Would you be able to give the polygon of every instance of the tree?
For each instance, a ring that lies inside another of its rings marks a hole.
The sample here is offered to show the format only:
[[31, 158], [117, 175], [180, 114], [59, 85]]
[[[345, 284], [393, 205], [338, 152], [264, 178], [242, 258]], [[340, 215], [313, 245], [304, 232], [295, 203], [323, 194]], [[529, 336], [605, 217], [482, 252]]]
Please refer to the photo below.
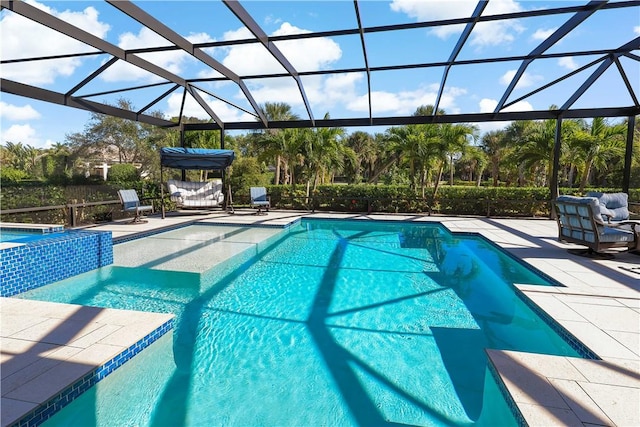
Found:
[[594, 165], [601, 170], [606, 170], [611, 163], [617, 158], [623, 158], [625, 151], [625, 142], [624, 137], [626, 133], [626, 125], [622, 123], [615, 125], [609, 125], [603, 117], [595, 117], [592, 121], [590, 129], [589, 137], [580, 140], [582, 149], [584, 150], [584, 166], [580, 182], [580, 191], [583, 191], [588, 183]]
[[134, 165], [130, 164], [116, 164], [112, 165], [108, 172], [107, 180], [119, 184], [128, 183], [137, 181], [140, 177], [139, 172]]
[[[165, 138], [165, 131], [157, 127], [116, 117], [96, 113], [92, 113], [90, 119], [83, 132], [67, 135], [66, 139], [75, 159], [81, 158], [89, 160], [107, 161], [112, 155], [120, 163], [138, 163], [142, 165], [142, 171], [148, 171], [154, 163], [158, 162], [158, 147]], [[118, 108], [133, 111], [133, 106], [131, 102], [121, 98], [117, 103]], [[160, 112], [153, 112], [149, 114], [159, 116]]]
[[[439, 130], [439, 139], [434, 143], [435, 149], [435, 154], [440, 163], [437, 179], [434, 187], [433, 196], [435, 199], [445, 165], [449, 163], [451, 169], [453, 169], [453, 163], [452, 158], [454, 153], [460, 153], [464, 154], [471, 138], [475, 140], [478, 130], [476, 126], [468, 124], [442, 124]], [[452, 178], [451, 174], [450, 179], [451, 184]]]
[[479, 187], [482, 181], [482, 174], [488, 163], [488, 157], [480, 147], [472, 146], [468, 146], [458, 163], [463, 165], [468, 177], [468, 181], [472, 183], [474, 174], [476, 175], [475, 185]]
[[368, 178], [368, 172], [377, 159], [377, 147], [372, 136], [365, 132], [361, 131], [357, 131], [347, 136], [345, 143], [354, 153], [354, 162], [349, 170], [349, 164], [346, 165], [349, 182], [354, 183], [361, 183], [364, 179]]
[[229, 180], [230, 185], [233, 189], [235, 194], [249, 194], [249, 190], [251, 186], [264, 186], [268, 184], [269, 179], [268, 174], [258, 160], [254, 157], [243, 157], [236, 159], [230, 169]]
[[15, 170], [23, 172], [26, 178], [38, 178], [42, 176], [42, 169], [38, 167], [41, 163], [41, 159], [46, 155], [45, 150], [36, 148], [27, 144], [22, 144], [21, 142], [15, 143], [7, 141], [2, 148], [2, 167], [10, 167]]
[[[311, 130], [311, 136], [304, 145], [305, 151], [305, 163], [307, 168], [313, 175], [313, 189], [315, 190], [320, 182], [324, 183], [326, 174], [334, 175], [335, 171], [342, 171], [347, 159], [352, 165], [356, 162], [354, 150], [341, 143], [346, 131], [342, 128], [316, 128]], [[331, 117], [326, 113], [323, 119], [327, 120]]]
[[[522, 131], [518, 136], [523, 143], [519, 145], [516, 151], [516, 158], [523, 166], [533, 173], [535, 185], [549, 185], [551, 177], [553, 166], [555, 139], [557, 124], [557, 119], [549, 119], [547, 120], [530, 122], [515, 122], [521, 124], [516, 128]], [[562, 133], [560, 138], [561, 150], [560, 148], [561, 156], [566, 150], [567, 140], [571, 127], [562, 128]], [[557, 109], [557, 107], [552, 105], [551, 110]]]
[[[281, 129], [267, 129], [264, 135], [264, 141], [267, 146], [265, 151], [274, 158], [275, 173], [274, 182], [277, 186], [280, 182], [282, 158], [285, 153], [291, 151], [291, 147], [287, 147], [292, 143], [287, 139], [292, 136], [291, 132]], [[268, 121], [283, 121], [300, 119], [297, 115], [292, 112], [291, 106], [285, 103], [272, 103], [266, 102], [262, 108], [264, 114]], [[285, 164], [285, 169], [290, 166]]]
[[481, 148], [488, 157], [488, 161], [491, 166], [491, 174], [493, 186], [498, 186], [500, 178], [500, 172], [501, 166], [508, 152], [508, 148], [506, 134], [505, 130], [493, 130], [484, 134], [481, 141]]

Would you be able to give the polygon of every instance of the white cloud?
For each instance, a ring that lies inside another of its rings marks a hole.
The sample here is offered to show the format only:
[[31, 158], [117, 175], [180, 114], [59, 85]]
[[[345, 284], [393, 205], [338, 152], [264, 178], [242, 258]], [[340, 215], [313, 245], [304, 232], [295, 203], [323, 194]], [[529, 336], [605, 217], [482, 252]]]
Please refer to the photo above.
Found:
[[552, 28], [550, 29], [540, 29], [536, 30], [532, 36], [533, 40], [545, 40], [553, 34], [556, 30], [556, 28]]
[[[251, 121], [256, 119], [252, 116], [212, 97], [200, 92], [199, 94], [223, 122], [232, 121]], [[192, 96], [187, 95], [183, 112], [183, 116], [194, 117], [205, 120], [212, 119]], [[167, 100], [168, 107], [166, 113], [166, 117], [176, 117], [179, 115], [182, 101], [182, 93], [172, 93]]]
[[[289, 77], [281, 77], [261, 80], [259, 84], [251, 84], [249, 88], [255, 100], [259, 104], [263, 104], [267, 102], [281, 102], [289, 104], [293, 107], [303, 105], [303, 102], [300, 91], [294, 79]], [[317, 79], [306, 79], [304, 85], [305, 93], [308, 99], [313, 99], [314, 88], [317, 86]]]
[[[497, 121], [495, 122], [487, 122], [477, 123], [481, 134], [494, 130], [504, 129], [510, 122]], [[479, 108], [481, 113], [493, 113], [498, 103], [498, 101], [494, 99], [484, 98], [479, 101]], [[527, 111], [533, 111], [533, 108], [531, 104], [525, 101], [521, 101], [502, 110], [502, 112]]]
[[558, 65], [562, 67], [566, 68], [572, 71], [577, 69], [579, 67], [577, 63], [575, 61], [573, 57], [563, 57], [558, 59]]
[[[339, 45], [330, 38], [324, 37], [302, 40], [275, 42], [277, 47], [297, 71], [302, 71], [322, 69], [341, 58], [342, 52]], [[239, 75], [281, 73], [285, 71], [276, 59], [259, 43], [232, 46], [223, 60], [223, 64]], [[296, 27], [284, 21], [272, 36], [308, 33], [309, 31]], [[245, 27], [235, 31], [231, 31], [224, 34], [224, 40], [242, 39], [253, 37]]]
[[3, 144], [7, 142], [20, 143], [38, 148], [47, 148], [51, 146], [51, 141], [42, 141], [42, 139], [38, 137], [36, 130], [28, 124], [20, 125], [11, 125], [7, 130], [3, 129], [0, 138], [1, 143]]
[[[520, 89], [532, 86], [543, 79], [543, 77], [539, 75], [532, 74], [525, 72], [518, 81], [516, 85], [516, 89]], [[508, 70], [500, 79], [500, 83], [506, 86], [510, 84], [516, 74], [516, 70]]]
[[493, 99], [484, 98], [480, 100], [479, 104], [480, 112], [483, 113], [493, 112], [498, 103], [498, 101]]
[[320, 91], [314, 95], [314, 102], [322, 103], [323, 99], [327, 104], [332, 105], [345, 102], [353, 98], [356, 94], [356, 84], [364, 79], [364, 75], [361, 73], [350, 73], [348, 74], [340, 74], [332, 75], [324, 79], [324, 84]]
[[[171, 72], [175, 74], [181, 74], [184, 70], [186, 65], [190, 63], [194, 64], [198, 61], [184, 50], [171, 50], [173, 51], [157, 52], [142, 54], [138, 54], [139, 57]], [[103, 72], [100, 76], [103, 80], [108, 82], [131, 81], [157, 81], [162, 79], [142, 69], [123, 61], [119, 61]], [[146, 27], [142, 27], [137, 34], [129, 32], [124, 33], [119, 36], [118, 46], [124, 49], [128, 49], [143, 48], [155, 46], [166, 46], [171, 45], [171, 43]], [[192, 33], [184, 38], [193, 43], [201, 43], [214, 41], [207, 33]]]
[[640, 26], [635, 26], [633, 29], [633, 31], [636, 35], [640, 35]]
[[[374, 114], [384, 114], [407, 115], [413, 114], [418, 107], [425, 105], [434, 105], [437, 97], [437, 91], [433, 86], [428, 88], [422, 87], [412, 91], [404, 91], [396, 93], [380, 91], [373, 91], [371, 95], [372, 110]], [[443, 109], [450, 114], [458, 113], [458, 109], [455, 102], [457, 97], [466, 94], [466, 90], [461, 88], [449, 88], [443, 95], [440, 101], [439, 108]], [[350, 111], [368, 112], [368, 97], [366, 94], [361, 96], [353, 98], [346, 106]]]
[[[342, 51], [337, 43], [328, 37], [304, 40], [276, 42], [277, 47], [297, 71], [324, 69], [341, 58]], [[235, 73], [241, 76], [264, 74], [285, 73], [284, 67], [259, 43], [233, 46], [219, 49], [224, 53], [221, 62]], [[316, 109], [327, 109], [338, 102], [346, 102], [350, 95], [355, 93], [355, 83], [361, 79], [357, 74], [334, 76], [310, 76], [302, 78], [306, 96], [314, 108], [314, 114], [321, 114]], [[289, 77], [245, 81], [257, 103], [262, 105], [266, 102], [283, 102], [298, 108], [303, 107], [303, 100], [299, 89], [294, 79]], [[285, 21], [271, 36], [306, 33], [310, 32], [294, 26]], [[250, 38], [254, 36], [244, 27], [237, 30], [229, 31], [223, 35], [223, 40], [233, 40]], [[301, 109], [300, 116], [306, 115], [306, 111]], [[205, 75], [216, 75], [216, 73], [206, 72]], [[238, 91], [239, 98], [245, 97]]]
[[37, 119], [41, 117], [40, 113], [28, 104], [23, 106], [18, 106], [10, 104], [0, 101], [0, 117], [7, 120], [12, 121], [23, 121]]
[[[64, 53], [79, 53], [95, 51], [95, 49], [89, 46], [14, 13], [3, 13], [0, 23], [1, 47], [3, 54], [3, 59], [14, 59], [46, 56]], [[37, 63], [33, 66], [26, 66], [22, 64], [4, 64], [2, 72], [3, 77], [29, 84], [51, 84], [60, 76], [70, 76], [82, 64], [82, 60], [78, 58], [66, 58]], [[74, 11], [66, 10], [62, 12], [34, 1], [29, 1], [30, 4], [73, 25], [77, 26], [98, 37], [104, 38], [110, 28], [107, 24], [100, 21], [97, 10], [92, 7], [88, 7], [81, 11]]]
[[[428, 1], [402, 0], [392, 0], [391, 9], [396, 12], [404, 13], [413, 18], [420, 20], [436, 20], [467, 17], [472, 13], [478, 2], [469, 0], [447, 1], [432, 0]], [[525, 29], [515, 20], [501, 22], [481, 22], [476, 25], [471, 35], [471, 45], [478, 47], [492, 46], [515, 41], [515, 35], [520, 33]], [[520, 4], [513, 0], [491, 0], [482, 15], [491, 15], [522, 11]], [[465, 25], [449, 25], [436, 28], [430, 31], [440, 38], [444, 39], [454, 34], [459, 34], [463, 29]]]
[[[481, 113], [493, 113], [495, 109], [498, 104], [498, 100], [488, 98], [484, 98], [479, 101], [479, 108]], [[528, 102], [524, 101], [520, 101], [508, 107], [503, 109], [502, 112], [533, 111], [533, 106]]]

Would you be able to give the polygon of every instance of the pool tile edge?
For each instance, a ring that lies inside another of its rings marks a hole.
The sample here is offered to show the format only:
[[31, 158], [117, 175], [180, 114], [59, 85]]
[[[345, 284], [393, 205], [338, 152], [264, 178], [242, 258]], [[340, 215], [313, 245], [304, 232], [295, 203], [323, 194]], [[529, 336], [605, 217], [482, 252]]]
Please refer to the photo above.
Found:
[[174, 323], [174, 317], [171, 317], [139, 340], [105, 363], [97, 367], [87, 374], [78, 379], [48, 400], [22, 416], [17, 420], [8, 422], [6, 425], [13, 427], [36, 426], [40, 425], [85, 392], [112, 373], [118, 368], [138, 354], [168, 332], [173, 329]]

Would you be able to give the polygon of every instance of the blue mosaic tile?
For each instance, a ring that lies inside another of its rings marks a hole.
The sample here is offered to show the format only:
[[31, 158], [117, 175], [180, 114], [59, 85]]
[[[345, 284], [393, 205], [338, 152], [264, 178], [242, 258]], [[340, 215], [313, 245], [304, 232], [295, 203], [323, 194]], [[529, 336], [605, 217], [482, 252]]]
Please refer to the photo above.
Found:
[[489, 370], [497, 385], [505, 401], [510, 409], [519, 427], [528, 427], [528, 424], [510, 393], [509, 393], [507, 388], [492, 362], [489, 360], [488, 366]]
[[162, 325], [121, 353], [103, 365], [95, 369], [72, 385], [68, 387], [48, 401], [26, 415], [20, 420], [10, 427], [20, 427], [25, 426], [34, 427], [40, 425], [70, 403], [76, 398], [113, 372], [119, 367], [157, 340], [173, 328], [174, 320], [172, 319]]
[[70, 230], [61, 233], [55, 233], [48, 237], [31, 242], [27, 242], [23, 245], [1, 250], [0, 265], [0, 296], [6, 297], [14, 295], [101, 267], [112, 264], [113, 258], [112, 236], [110, 232]]
[[595, 360], [601, 360], [601, 358], [548, 314], [538, 306], [519, 289], [515, 287], [513, 287], [517, 296], [537, 315], [569, 344], [583, 358]]

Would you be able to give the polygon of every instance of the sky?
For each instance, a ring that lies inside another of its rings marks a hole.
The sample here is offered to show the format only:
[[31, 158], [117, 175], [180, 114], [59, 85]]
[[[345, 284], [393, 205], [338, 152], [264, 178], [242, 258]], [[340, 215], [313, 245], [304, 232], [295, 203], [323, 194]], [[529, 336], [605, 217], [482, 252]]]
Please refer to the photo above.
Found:
[[[43, 149], [66, 141], [67, 135], [85, 130], [90, 118], [90, 113], [0, 92], [0, 143], [19, 142]], [[353, 1], [252, 1], [240, 2], [269, 36], [357, 28]], [[226, 6], [216, 1], [140, 1], [134, 3], [193, 43], [250, 38], [251, 34]], [[27, 2], [124, 49], [167, 44], [165, 40], [105, 2], [95, 1], [31, 1]], [[366, 34], [365, 41], [370, 67], [448, 60], [463, 27], [452, 26]], [[567, 20], [569, 15], [558, 15], [478, 24], [457, 59], [470, 59], [528, 54]], [[517, 61], [451, 68], [440, 106], [448, 114], [492, 112], [519, 66]], [[371, 73], [373, 117], [411, 115], [419, 105], [434, 104], [443, 74], [443, 67]], [[333, 75], [301, 77], [314, 117], [353, 118], [368, 115], [367, 77], [365, 73], [344, 73]], [[0, 13], [0, 54], [2, 61], [64, 53], [93, 52], [92, 48], [5, 10]], [[550, 49], [549, 53], [617, 47], [640, 35], [640, 7], [630, 10], [608, 10], [595, 14]], [[364, 66], [361, 40], [357, 34], [276, 43], [297, 71], [342, 69]], [[98, 55], [0, 65], [0, 75], [8, 79], [65, 93], [111, 58], [107, 55]], [[363, 26], [367, 27], [469, 16], [477, 3], [460, 0], [439, 1], [367, 0], [358, 2]], [[110, 90], [159, 82], [157, 77], [120, 60], [75, 94], [114, 105], [121, 96], [132, 102], [135, 108], [142, 108], [171, 86], [158, 86], [125, 94], [101, 94]], [[282, 66], [258, 43], [204, 49], [211, 56], [240, 76], [283, 72]], [[252, 108], [237, 84], [226, 82], [199, 83], [200, 93], [222, 121], [254, 121], [255, 117], [243, 111]], [[595, 59], [594, 55], [537, 60], [529, 66], [510, 99], [514, 99]], [[285, 101], [302, 119], [308, 118], [299, 89], [292, 78], [246, 79], [245, 83], [258, 104]], [[614, 65], [573, 106], [583, 108], [633, 105], [618, 71]], [[173, 51], [140, 55], [143, 59], [190, 79], [221, 76], [185, 52]], [[565, 101], [595, 68], [591, 68], [568, 80], [516, 103], [510, 110], [540, 110]], [[583, 4], [587, 1], [491, 0], [483, 15]], [[183, 94], [177, 90], [152, 108], [168, 118], [179, 115]], [[636, 91], [640, 81], [640, 63], [627, 58], [620, 59]], [[206, 119], [206, 113], [193, 99], [187, 98], [184, 115]], [[505, 123], [478, 124], [483, 132], [503, 127]], [[383, 129], [359, 128], [372, 133]], [[210, 93], [229, 102], [224, 103]]]

